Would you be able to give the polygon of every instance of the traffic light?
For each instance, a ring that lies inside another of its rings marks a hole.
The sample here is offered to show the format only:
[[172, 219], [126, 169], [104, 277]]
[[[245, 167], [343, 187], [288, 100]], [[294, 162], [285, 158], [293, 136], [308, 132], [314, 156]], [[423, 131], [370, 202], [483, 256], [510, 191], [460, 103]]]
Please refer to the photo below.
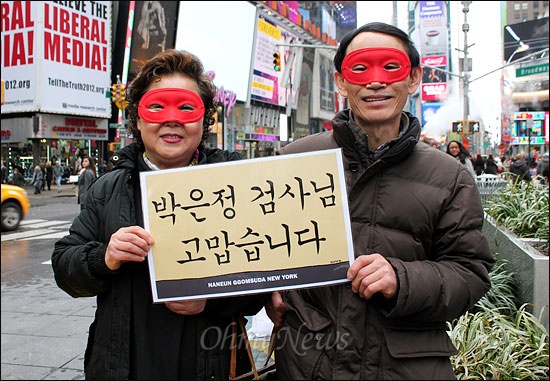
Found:
[[452, 132], [457, 133], [463, 134], [465, 132], [464, 129], [465, 129], [464, 122], [462, 121], [455, 121], [457, 122], [452, 122]]
[[273, 65], [274, 70], [278, 72], [281, 71], [281, 59], [280, 54], [279, 52], [275, 52], [273, 55], [274, 59], [273, 61], [274, 67]]
[[475, 133], [480, 132], [480, 125], [479, 121], [468, 120], [468, 131], [471, 133]]
[[111, 94], [113, 102], [120, 101], [125, 99], [124, 89], [124, 85], [119, 83], [111, 85]]
[[118, 108], [123, 110], [128, 106], [129, 102], [127, 100], [126, 102], [125, 93], [125, 85], [120, 83], [119, 83], [111, 85], [111, 89], [112, 99]]

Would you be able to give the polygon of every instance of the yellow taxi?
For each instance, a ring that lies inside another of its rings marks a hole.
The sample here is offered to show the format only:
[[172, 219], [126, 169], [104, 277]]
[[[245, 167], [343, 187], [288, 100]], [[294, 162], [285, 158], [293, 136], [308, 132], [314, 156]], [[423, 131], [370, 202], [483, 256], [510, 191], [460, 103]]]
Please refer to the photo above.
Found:
[[1, 184], [1, 230], [6, 232], [16, 230], [22, 219], [26, 216], [29, 211], [31, 205], [26, 190], [18, 186], [5, 184]]

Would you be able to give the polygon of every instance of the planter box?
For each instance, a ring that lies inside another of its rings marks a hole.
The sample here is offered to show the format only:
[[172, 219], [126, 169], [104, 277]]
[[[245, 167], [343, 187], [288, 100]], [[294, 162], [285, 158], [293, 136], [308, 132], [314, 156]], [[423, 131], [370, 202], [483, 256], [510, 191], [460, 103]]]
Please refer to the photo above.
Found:
[[529, 245], [529, 240], [519, 239], [499, 226], [497, 226], [492, 218], [486, 215], [484, 222], [483, 230], [489, 242], [493, 253], [497, 253], [502, 258], [507, 260], [511, 268], [506, 270], [514, 273], [518, 288], [518, 297], [521, 304], [526, 303], [530, 303], [529, 311], [535, 316], [539, 318], [548, 331], [549, 329], [549, 257], [536, 250], [533, 246]]

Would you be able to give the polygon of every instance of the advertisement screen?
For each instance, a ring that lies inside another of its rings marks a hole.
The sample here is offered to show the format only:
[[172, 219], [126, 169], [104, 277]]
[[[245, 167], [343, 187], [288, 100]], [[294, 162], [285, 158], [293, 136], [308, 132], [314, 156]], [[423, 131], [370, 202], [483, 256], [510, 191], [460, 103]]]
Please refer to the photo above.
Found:
[[[253, 44], [252, 55], [251, 73], [249, 81], [249, 99], [283, 107], [289, 107], [296, 110], [298, 90], [300, 82], [300, 74], [301, 62], [298, 58], [297, 50], [288, 45], [295, 44], [301, 44], [302, 40], [258, 10]], [[276, 52], [279, 56], [279, 65], [274, 63]]]
[[132, 35], [132, 43], [128, 76], [128, 83], [132, 80], [142, 65], [156, 54], [167, 49], [171, 49], [175, 47], [175, 42], [179, 1], [136, 1]]

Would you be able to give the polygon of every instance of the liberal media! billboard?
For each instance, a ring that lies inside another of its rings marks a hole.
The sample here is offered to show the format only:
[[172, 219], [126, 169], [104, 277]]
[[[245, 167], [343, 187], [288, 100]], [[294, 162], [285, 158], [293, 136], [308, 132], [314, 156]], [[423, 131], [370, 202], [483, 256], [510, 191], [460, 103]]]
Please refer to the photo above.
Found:
[[2, 114], [25, 112], [43, 112], [109, 118], [111, 113], [110, 99], [106, 96], [110, 86], [111, 68], [111, 1], [72, 2], [42, 1], [38, 2], [24, 1], [2, 1], [1, 61], [2, 79], [5, 92], [5, 101], [1, 109]]

